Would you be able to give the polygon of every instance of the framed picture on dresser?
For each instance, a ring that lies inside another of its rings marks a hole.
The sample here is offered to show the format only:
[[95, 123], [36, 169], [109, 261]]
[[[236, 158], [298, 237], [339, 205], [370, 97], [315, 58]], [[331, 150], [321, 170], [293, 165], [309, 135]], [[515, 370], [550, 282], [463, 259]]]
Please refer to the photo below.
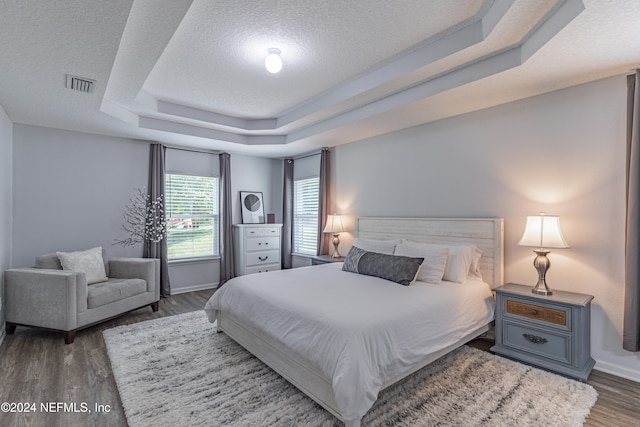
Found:
[[265, 218], [262, 192], [244, 191], [240, 191], [242, 218], [243, 224], [265, 224]]

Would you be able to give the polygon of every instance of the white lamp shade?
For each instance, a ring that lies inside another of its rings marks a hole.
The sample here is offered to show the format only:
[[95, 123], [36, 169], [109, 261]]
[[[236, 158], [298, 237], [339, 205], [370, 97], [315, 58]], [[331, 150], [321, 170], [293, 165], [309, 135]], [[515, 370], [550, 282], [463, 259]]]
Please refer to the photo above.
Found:
[[278, 73], [282, 68], [283, 64], [282, 60], [280, 56], [281, 51], [278, 49], [272, 48], [268, 50], [268, 54], [265, 60], [265, 66], [267, 70], [271, 73]]
[[336, 214], [331, 214], [333, 215], [328, 215], [326, 225], [322, 233], [327, 233], [336, 234], [344, 232], [342, 217]]
[[541, 214], [537, 216], [527, 216], [526, 226], [523, 234], [518, 244], [520, 246], [525, 246], [543, 248], [570, 248], [562, 234], [558, 216]]

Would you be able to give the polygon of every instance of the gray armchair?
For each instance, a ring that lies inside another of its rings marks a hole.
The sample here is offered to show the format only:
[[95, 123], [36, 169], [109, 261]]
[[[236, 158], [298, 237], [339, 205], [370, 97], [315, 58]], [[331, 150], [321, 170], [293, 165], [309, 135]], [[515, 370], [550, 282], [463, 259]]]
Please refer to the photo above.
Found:
[[160, 261], [156, 259], [136, 258], [108, 258], [103, 250], [103, 259], [108, 280], [88, 285], [85, 273], [63, 270], [56, 254], [43, 255], [36, 258], [36, 267], [5, 270], [5, 296], [6, 334], [13, 334], [18, 326], [30, 326], [62, 331], [66, 345], [72, 343], [78, 330], [142, 307], [149, 305], [154, 312], [159, 310], [160, 288]]

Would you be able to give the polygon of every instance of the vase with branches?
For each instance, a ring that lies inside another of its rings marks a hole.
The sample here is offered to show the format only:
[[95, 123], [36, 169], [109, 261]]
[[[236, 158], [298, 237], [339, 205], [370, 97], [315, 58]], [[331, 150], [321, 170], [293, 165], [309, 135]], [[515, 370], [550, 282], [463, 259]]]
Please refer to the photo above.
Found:
[[118, 244], [124, 247], [133, 246], [139, 243], [148, 244], [161, 242], [166, 236], [167, 230], [164, 212], [163, 194], [153, 199], [148, 195], [145, 188], [137, 188], [125, 208], [123, 215], [124, 223], [121, 227], [121, 230], [127, 233], [128, 237], [124, 239], [116, 239], [114, 244]]

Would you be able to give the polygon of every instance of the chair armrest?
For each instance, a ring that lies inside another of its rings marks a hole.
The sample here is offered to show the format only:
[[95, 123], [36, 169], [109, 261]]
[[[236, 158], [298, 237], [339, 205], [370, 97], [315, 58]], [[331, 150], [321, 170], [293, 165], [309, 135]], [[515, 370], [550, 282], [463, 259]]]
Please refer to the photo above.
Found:
[[32, 268], [7, 269], [4, 274], [5, 288], [5, 314], [7, 322], [48, 328], [67, 331], [76, 329], [78, 309], [83, 305], [86, 311], [87, 287], [85, 274], [69, 271]]
[[143, 279], [147, 282], [147, 292], [155, 292], [158, 301], [160, 298], [160, 260], [152, 258], [109, 258], [109, 269], [111, 278], [128, 279], [136, 278]]

